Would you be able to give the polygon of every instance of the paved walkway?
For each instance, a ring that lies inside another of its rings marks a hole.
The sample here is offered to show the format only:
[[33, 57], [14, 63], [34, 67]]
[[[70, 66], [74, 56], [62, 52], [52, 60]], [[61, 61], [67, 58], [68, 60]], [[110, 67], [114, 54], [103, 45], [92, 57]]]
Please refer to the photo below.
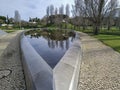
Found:
[[8, 34], [0, 36], [0, 90], [25, 90], [25, 83], [24, 79], [22, 66], [20, 56], [19, 43], [19, 39], [20, 33], [23, 31], [19, 31], [15, 32]]
[[94, 38], [91, 37], [85, 34], [81, 33], [81, 37], [83, 53], [83, 57], [81, 67], [80, 73], [80, 77], [78, 86], [78, 90], [120, 90], [120, 53], [119, 53], [115, 51], [109, 47], [103, 44], [99, 41]]

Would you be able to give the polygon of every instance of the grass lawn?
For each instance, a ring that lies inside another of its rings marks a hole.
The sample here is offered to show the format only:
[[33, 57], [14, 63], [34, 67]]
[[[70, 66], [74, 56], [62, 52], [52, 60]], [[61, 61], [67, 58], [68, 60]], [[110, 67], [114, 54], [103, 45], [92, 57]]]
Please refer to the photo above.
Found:
[[104, 34], [100, 34], [95, 36], [93, 36], [103, 42], [105, 44], [111, 47], [115, 50], [119, 52], [120, 52], [120, 35], [110, 35]]
[[111, 30], [107, 31], [109, 30], [105, 29], [100, 30], [100, 34], [98, 35], [93, 35], [93, 33], [92, 29], [87, 29], [83, 31], [84, 30], [77, 30], [85, 33], [86, 33], [96, 38], [108, 46], [112, 47], [113, 49], [119, 52], [120, 52], [120, 30], [116, 29], [118, 28], [112, 27]]
[[17, 30], [4, 30], [5, 32], [10, 33], [15, 31]]

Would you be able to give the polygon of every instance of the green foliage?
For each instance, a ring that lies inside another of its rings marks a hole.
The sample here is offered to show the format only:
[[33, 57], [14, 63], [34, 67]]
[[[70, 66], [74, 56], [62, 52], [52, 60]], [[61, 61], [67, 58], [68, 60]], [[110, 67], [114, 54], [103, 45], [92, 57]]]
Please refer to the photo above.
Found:
[[10, 33], [15, 31], [17, 30], [4, 30], [5, 32]]
[[0, 16], [0, 24], [6, 23], [6, 17], [4, 16]]
[[5, 21], [6, 19], [6, 17], [4, 16], [0, 16], [0, 20], [1, 19]]

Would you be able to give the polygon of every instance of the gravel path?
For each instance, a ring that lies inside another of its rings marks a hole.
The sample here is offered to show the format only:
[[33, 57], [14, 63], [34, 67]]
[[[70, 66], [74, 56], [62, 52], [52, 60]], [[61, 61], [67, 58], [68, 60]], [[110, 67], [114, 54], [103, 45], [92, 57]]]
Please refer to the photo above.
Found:
[[7, 33], [1, 30], [0, 31], [0, 36], [7, 34]]
[[81, 67], [80, 73], [80, 77], [78, 86], [78, 90], [120, 90], [120, 53], [119, 53], [115, 51], [109, 47], [105, 45], [96, 39], [89, 36], [85, 34], [81, 33], [81, 37], [83, 53], [83, 57]]
[[[78, 85], [78, 90], [120, 90], [120, 54], [109, 47], [103, 44], [99, 41], [85, 34], [81, 33], [81, 39], [83, 52], [83, 56], [80, 73], [80, 79]], [[25, 90], [25, 83], [24, 79], [22, 66], [20, 57], [19, 42], [19, 38], [21, 30], [13, 33], [1, 36], [0, 37], [0, 90]]]
[[20, 33], [23, 31], [16, 31], [18, 32], [14, 32], [3, 36], [0, 36], [0, 90], [25, 90], [25, 84], [23, 72], [21, 61], [20, 56], [19, 43]]

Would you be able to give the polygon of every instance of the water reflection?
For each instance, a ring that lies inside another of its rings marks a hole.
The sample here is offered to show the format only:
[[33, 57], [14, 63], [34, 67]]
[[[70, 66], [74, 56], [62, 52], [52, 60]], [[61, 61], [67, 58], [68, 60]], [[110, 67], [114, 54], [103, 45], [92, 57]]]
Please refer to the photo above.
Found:
[[31, 44], [35, 49], [42, 57], [53, 69], [57, 63], [58, 63], [61, 58], [65, 53], [70, 46], [71, 46], [75, 38], [75, 33], [74, 31], [60, 30], [32, 30], [25, 33], [25, 34]]

